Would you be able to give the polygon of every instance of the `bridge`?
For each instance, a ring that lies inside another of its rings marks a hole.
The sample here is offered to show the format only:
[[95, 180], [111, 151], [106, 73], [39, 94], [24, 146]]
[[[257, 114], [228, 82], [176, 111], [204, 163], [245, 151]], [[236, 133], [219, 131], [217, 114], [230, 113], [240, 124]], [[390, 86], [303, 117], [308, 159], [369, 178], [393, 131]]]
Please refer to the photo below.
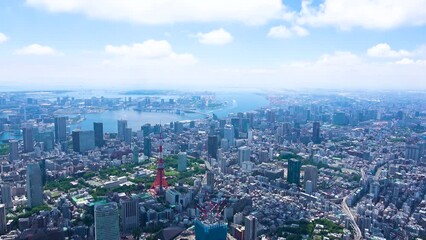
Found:
[[196, 109], [189, 109], [171, 108], [136, 108], [133, 110], [140, 112], [165, 112], [177, 114], [186, 113], [190, 113], [202, 115], [208, 118], [210, 118], [214, 115], [209, 113], [199, 111]]

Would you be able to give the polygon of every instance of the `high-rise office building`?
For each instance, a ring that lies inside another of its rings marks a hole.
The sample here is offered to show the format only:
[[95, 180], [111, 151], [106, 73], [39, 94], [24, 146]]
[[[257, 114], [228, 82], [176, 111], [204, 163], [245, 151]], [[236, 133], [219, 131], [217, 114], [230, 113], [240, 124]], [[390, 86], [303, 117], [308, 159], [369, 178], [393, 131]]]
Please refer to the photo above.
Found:
[[150, 157], [152, 156], [152, 142], [151, 138], [147, 137], [145, 137], [144, 140], [144, 151], [143, 151], [145, 156]]
[[9, 184], [2, 184], [1, 189], [2, 198], [2, 202], [6, 207], [8, 209], [13, 208], [12, 194], [11, 187]]
[[234, 127], [235, 126], [227, 124], [229, 125], [225, 125], [224, 130], [224, 137], [227, 141], [228, 139], [228, 145], [229, 147], [233, 147], [235, 144], [235, 136]]
[[46, 159], [41, 159], [39, 162], [41, 174], [42, 180], [42, 186], [45, 186], [47, 180], [46, 163]]
[[314, 122], [313, 125], [313, 133], [312, 140], [314, 144], [319, 144], [321, 143], [320, 134], [320, 123], [318, 122]]
[[212, 171], [208, 171], [206, 174], [207, 180], [207, 185], [212, 192], [214, 190], [215, 176], [213, 172]]
[[291, 183], [299, 185], [300, 184], [300, 180], [301, 162], [298, 160], [294, 159], [290, 159], [288, 162], [288, 167], [287, 180], [290, 184]]
[[67, 121], [66, 117], [55, 117], [54, 121], [55, 135], [55, 140], [57, 143], [68, 140], [67, 139], [66, 130], [66, 121]]
[[117, 137], [120, 141], [124, 141], [125, 135], [125, 130], [127, 127], [127, 120], [118, 120], [117, 122], [117, 126], [118, 130]]
[[251, 150], [250, 149], [248, 146], [243, 146], [239, 148], [238, 149], [238, 153], [239, 165], [242, 166], [242, 163], [246, 161], [250, 161]]
[[50, 151], [54, 149], [54, 143], [55, 141], [54, 136], [54, 132], [48, 131], [44, 132], [40, 132], [36, 134], [36, 141], [42, 143], [43, 143], [43, 148], [42, 150], [46, 151]]
[[7, 229], [6, 214], [6, 208], [5, 204], [0, 204], [0, 235], [1, 235], [5, 234]]
[[100, 148], [104, 146], [104, 140], [103, 123], [101, 122], [94, 122], [93, 125], [94, 129], [95, 141], [95, 146]]
[[217, 159], [218, 141], [218, 136], [216, 135], [211, 135], [209, 136], [208, 137], [208, 153], [209, 157], [216, 159]]
[[131, 145], [132, 137], [132, 128], [125, 128], [124, 138], [124, 142], [128, 145]]
[[43, 191], [41, 171], [40, 166], [39, 164], [35, 162], [30, 162], [32, 163], [28, 163], [27, 167], [26, 186], [28, 205], [30, 208], [44, 204], [43, 203]]
[[306, 183], [307, 181], [311, 181], [312, 183], [312, 190], [315, 191], [316, 191], [318, 178], [318, 169], [316, 166], [310, 165], [306, 165], [304, 171], [304, 185], [306, 188]]
[[82, 153], [86, 152], [95, 148], [95, 140], [94, 131], [84, 131], [76, 130], [72, 132], [73, 148], [73, 150], [76, 152]]
[[241, 131], [244, 133], [248, 133], [248, 132], [250, 128], [250, 120], [247, 118], [242, 118], [241, 121]]
[[250, 215], [246, 217], [245, 216], [244, 221], [245, 230], [244, 233], [244, 240], [256, 240], [257, 238], [257, 218], [254, 216]]
[[128, 197], [120, 199], [120, 221], [121, 231], [125, 233], [132, 233], [135, 229], [139, 228], [139, 205], [138, 207], [139, 202], [137, 198]]
[[143, 130], [144, 137], [150, 136], [149, 135], [151, 132], [151, 124], [147, 124], [149, 123], [145, 124], [141, 127], [142, 132]]
[[95, 217], [95, 240], [120, 240], [119, 221], [119, 213], [117, 203], [113, 202], [105, 204], [95, 205], [95, 209], [94, 213]]
[[138, 162], [139, 164], [139, 148], [136, 144], [133, 148], [132, 155], [133, 153], [133, 163], [137, 164]]
[[183, 123], [178, 121], [177, 121], [175, 122], [174, 123], [174, 132], [178, 134], [183, 132], [184, 128], [183, 127]]
[[240, 129], [240, 118], [236, 117], [232, 117], [234, 118], [231, 118], [231, 125], [233, 126], [234, 132], [234, 136], [237, 136], [238, 138], [238, 134]]
[[28, 153], [29, 152], [33, 152], [34, 150], [34, 145], [33, 130], [32, 128], [26, 127], [27, 128], [23, 128], [23, 138], [24, 152]]
[[187, 156], [186, 152], [182, 152], [178, 153], [178, 171], [181, 172], [186, 171], [187, 169]]
[[11, 161], [14, 161], [19, 159], [19, 145], [17, 140], [10, 140], [9, 143], [9, 149], [10, 153], [9, 158]]

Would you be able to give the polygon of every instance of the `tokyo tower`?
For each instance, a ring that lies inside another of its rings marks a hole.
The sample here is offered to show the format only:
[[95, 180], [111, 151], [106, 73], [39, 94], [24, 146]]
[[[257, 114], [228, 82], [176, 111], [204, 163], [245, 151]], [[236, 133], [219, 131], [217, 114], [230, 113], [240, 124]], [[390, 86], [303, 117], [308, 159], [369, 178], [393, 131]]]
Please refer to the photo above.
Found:
[[164, 168], [163, 152], [162, 143], [162, 133], [160, 133], [160, 138], [159, 155], [157, 163], [157, 170], [156, 177], [150, 189], [150, 192], [154, 195], [161, 195], [163, 194], [165, 189], [169, 187], [168, 186], [166, 179]]

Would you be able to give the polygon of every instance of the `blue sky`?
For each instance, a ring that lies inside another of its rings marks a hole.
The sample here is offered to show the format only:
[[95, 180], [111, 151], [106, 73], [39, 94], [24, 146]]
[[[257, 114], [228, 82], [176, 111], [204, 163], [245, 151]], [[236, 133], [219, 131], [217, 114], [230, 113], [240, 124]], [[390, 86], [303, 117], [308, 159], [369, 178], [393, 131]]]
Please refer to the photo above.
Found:
[[426, 89], [426, 0], [359, 0], [355, 2], [347, 0], [284, 1], [274, 0], [235, 0], [231, 1], [169, 0], [160, 1], [154, 0], [61, 0], [2, 0], [0, 6], [0, 86], [14, 89], [49, 88], [203, 88], [249, 87], [269, 89], [290, 88], [401, 89]]

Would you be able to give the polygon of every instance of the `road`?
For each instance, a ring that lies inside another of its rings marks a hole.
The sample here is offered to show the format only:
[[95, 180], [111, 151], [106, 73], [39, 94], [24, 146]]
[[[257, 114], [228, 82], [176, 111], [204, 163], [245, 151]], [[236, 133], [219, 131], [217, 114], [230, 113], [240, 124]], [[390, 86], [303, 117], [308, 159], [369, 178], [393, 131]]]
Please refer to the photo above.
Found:
[[342, 211], [348, 216], [350, 220], [350, 224], [354, 231], [354, 239], [357, 240], [361, 240], [362, 238], [362, 234], [360, 229], [356, 222], [352, 213], [346, 202], [348, 196], [347, 196], [343, 198], [342, 205]]

